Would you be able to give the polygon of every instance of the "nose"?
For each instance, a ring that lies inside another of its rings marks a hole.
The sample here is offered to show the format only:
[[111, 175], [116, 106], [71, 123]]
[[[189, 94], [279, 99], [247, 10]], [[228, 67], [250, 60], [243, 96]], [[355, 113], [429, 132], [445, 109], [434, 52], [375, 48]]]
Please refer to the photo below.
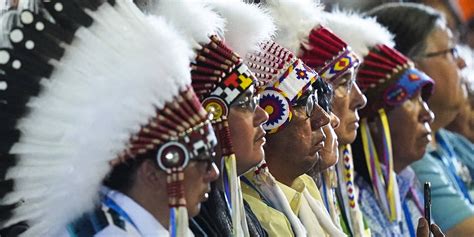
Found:
[[366, 97], [361, 91], [359, 87], [355, 82], [351, 91], [351, 108], [352, 110], [361, 109], [365, 107], [367, 103], [367, 99]]
[[220, 174], [218, 169], [215, 163], [213, 161], [210, 168], [208, 169], [204, 178], [205, 182], [212, 182], [218, 179], [218, 178]]
[[262, 125], [264, 123], [268, 121], [269, 117], [268, 113], [262, 108], [261, 108], [258, 104], [254, 113], [253, 123], [254, 127], [258, 127]]
[[431, 124], [434, 120], [435, 116], [431, 109], [430, 109], [428, 105], [424, 100], [422, 103], [422, 109], [420, 115], [420, 122], [425, 123], [425, 122]]
[[467, 65], [466, 62], [463, 57], [459, 56], [456, 59], [456, 63], [458, 68], [460, 69], [464, 69]]
[[313, 131], [319, 129], [324, 126], [330, 123], [331, 119], [329, 114], [322, 109], [323, 108], [318, 105], [316, 105], [315, 112], [314, 110], [313, 114], [310, 119], [311, 119], [311, 127]]
[[330, 114], [331, 120], [330, 118], [331, 122], [330, 120], [331, 126], [334, 130], [335, 129], [340, 125], [340, 120], [332, 111]]

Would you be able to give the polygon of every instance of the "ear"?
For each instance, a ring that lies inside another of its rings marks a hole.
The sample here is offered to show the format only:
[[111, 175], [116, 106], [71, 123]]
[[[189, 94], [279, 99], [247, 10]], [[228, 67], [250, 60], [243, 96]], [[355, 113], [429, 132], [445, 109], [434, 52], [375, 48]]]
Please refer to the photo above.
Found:
[[156, 165], [154, 161], [150, 159], [145, 159], [147, 160], [143, 161], [138, 170], [137, 175], [138, 175], [137, 179], [138, 179], [144, 184], [149, 187], [157, 187], [166, 183], [166, 176], [164, 172]]

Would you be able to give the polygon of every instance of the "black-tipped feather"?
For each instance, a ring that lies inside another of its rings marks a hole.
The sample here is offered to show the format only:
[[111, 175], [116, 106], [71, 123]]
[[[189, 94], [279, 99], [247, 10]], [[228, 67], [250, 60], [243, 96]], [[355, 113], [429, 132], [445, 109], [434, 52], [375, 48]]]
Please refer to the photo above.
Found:
[[10, 179], [6, 180], [0, 180], [0, 199], [2, 199], [4, 198], [6, 194], [11, 193], [9, 192], [13, 191], [14, 181]]
[[[34, 2], [34, 8], [28, 9], [20, 9], [16, 12], [11, 12], [3, 18], [7, 24], [0, 25], [1, 29], [0, 40], [0, 56], [4, 56], [0, 61], [0, 200], [13, 191], [15, 180], [5, 179], [9, 169], [17, 164], [18, 159], [15, 155], [9, 154], [12, 146], [20, 139], [21, 133], [17, 128], [17, 121], [28, 113], [27, 104], [31, 97], [40, 94], [42, 88], [40, 83], [43, 78], [49, 78], [55, 70], [50, 63], [52, 59], [60, 61], [66, 51], [61, 45], [65, 43], [70, 44], [74, 39], [74, 34], [79, 27], [88, 27], [93, 24], [93, 19], [84, 10], [85, 8], [95, 11], [105, 2], [115, 5], [115, 0], [43, 0]], [[11, 217], [16, 207], [21, 204], [17, 203], [13, 204], [3, 203], [8, 205], [0, 205], [0, 227]], [[0, 231], [0, 235], [17, 235], [27, 229], [27, 225], [21, 223]]]
[[71, 32], [75, 32], [78, 28], [82, 26], [89, 27], [93, 23], [93, 19], [83, 11], [75, 1], [67, 0], [62, 1], [58, 0], [52, 0], [48, 1], [43, 1], [43, 4], [48, 11], [58, 22], [63, 28]]
[[5, 155], [0, 155], [0, 180], [4, 180], [5, 178], [6, 173], [9, 168], [16, 165], [17, 163], [17, 159], [14, 155], [8, 154], [3, 154]]

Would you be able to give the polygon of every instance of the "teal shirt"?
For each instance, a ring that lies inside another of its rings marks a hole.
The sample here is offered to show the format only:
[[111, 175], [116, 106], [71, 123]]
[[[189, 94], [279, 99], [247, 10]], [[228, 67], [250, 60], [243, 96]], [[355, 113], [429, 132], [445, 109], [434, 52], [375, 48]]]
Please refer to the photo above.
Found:
[[474, 216], [474, 206], [469, 199], [469, 194], [471, 174], [474, 174], [474, 145], [460, 135], [442, 129], [436, 134], [438, 143], [436, 148], [428, 146], [427, 151], [421, 160], [416, 162], [412, 166], [420, 182], [423, 183], [427, 181], [431, 182], [432, 188], [432, 214], [438, 225], [445, 231], [450, 229], [470, 217]]

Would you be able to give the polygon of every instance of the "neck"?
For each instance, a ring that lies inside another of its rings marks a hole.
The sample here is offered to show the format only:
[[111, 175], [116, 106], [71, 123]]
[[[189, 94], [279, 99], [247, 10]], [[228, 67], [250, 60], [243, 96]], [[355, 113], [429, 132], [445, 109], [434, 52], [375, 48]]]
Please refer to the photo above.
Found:
[[[408, 164], [404, 164], [404, 162], [394, 162], [394, 169], [395, 173], [399, 174], [400, 172], [408, 166]], [[398, 159], [394, 157], [394, 161]]]
[[128, 196], [141, 206], [153, 216], [163, 227], [168, 228], [169, 226], [169, 210], [168, 203], [167, 194], [163, 192], [155, 196], [159, 196], [159, 198], [153, 197], [156, 195], [151, 195], [150, 191], [142, 189], [138, 187], [134, 187], [125, 194]]
[[445, 127], [453, 121], [456, 117], [457, 113], [455, 112], [440, 108], [430, 105], [430, 107], [434, 113], [435, 117], [434, 121], [431, 125], [431, 127], [433, 131], [433, 133], [435, 133], [440, 129]]
[[[289, 157], [281, 157], [280, 155], [276, 154], [271, 154], [271, 153], [267, 155], [265, 159], [271, 174], [275, 177], [275, 179], [284, 184], [288, 186], [291, 186], [297, 177], [298, 177], [303, 174], [301, 173], [295, 172], [295, 170], [288, 167], [288, 163], [283, 161], [285, 161]], [[278, 153], [281, 154], [285, 154], [283, 153]]]

